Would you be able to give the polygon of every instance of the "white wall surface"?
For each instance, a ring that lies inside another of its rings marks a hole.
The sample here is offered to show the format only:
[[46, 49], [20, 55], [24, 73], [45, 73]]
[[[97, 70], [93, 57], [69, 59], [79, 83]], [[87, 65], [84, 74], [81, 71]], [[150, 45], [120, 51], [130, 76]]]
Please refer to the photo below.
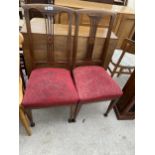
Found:
[[134, 11], [135, 9], [135, 0], [128, 0], [128, 6], [132, 8]]

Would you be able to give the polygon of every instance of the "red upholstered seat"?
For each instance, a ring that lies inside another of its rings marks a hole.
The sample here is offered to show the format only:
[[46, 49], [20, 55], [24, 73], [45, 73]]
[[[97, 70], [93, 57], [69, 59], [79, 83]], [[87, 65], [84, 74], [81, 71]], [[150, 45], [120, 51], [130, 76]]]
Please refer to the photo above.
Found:
[[114, 99], [122, 95], [122, 92], [120, 88], [117, 84], [104, 69], [103, 67], [95, 66], [81, 66], [83, 67], [79, 67], [75, 68], [73, 72], [76, 85], [79, 95], [81, 103], [82, 102], [94, 101], [105, 100]]
[[69, 71], [65, 69], [57, 68], [40, 68], [42, 69], [37, 69], [33, 70], [31, 74], [27, 85], [25, 94], [22, 103], [24, 107], [35, 108], [53, 106], [64, 105], [73, 104], [77, 103], [77, 102], [79, 98], [75, 88]]

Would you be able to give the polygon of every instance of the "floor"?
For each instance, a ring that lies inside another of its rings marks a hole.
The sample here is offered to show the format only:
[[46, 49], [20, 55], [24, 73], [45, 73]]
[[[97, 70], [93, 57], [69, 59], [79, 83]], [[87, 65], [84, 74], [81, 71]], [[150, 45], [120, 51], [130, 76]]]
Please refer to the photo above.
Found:
[[[106, 110], [109, 102], [97, 102], [99, 103], [88, 104], [83, 106], [80, 112], [76, 123], [68, 123], [67, 121], [69, 113], [69, 107], [57, 107], [48, 109], [34, 110], [33, 111], [34, 120], [36, 124], [36, 126], [32, 128], [32, 136], [27, 136], [27, 135], [24, 129], [20, 123], [19, 136], [19, 148], [20, 146], [19, 154], [22, 155], [134, 155], [135, 147], [134, 133], [135, 125], [135, 120], [123, 121], [118, 121], [115, 115], [113, 110], [107, 118], [102, 115]], [[128, 78], [127, 76], [120, 76], [119, 78], [115, 78], [122, 88]]]

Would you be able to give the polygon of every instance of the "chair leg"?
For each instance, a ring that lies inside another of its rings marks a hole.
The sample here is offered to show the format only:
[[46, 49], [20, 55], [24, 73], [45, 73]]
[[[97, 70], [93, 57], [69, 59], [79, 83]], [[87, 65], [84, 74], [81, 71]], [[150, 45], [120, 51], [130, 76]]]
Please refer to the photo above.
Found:
[[26, 111], [28, 118], [29, 118], [31, 127], [34, 127], [35, 125], [35, 123], [33, 121], [32, 110], [30, 109], [26, 109]]
[[25, 113], [21, 107], [19, 109], [19, 116], [22, 123], [25, 128], [26, 131], [29, 136], [31, 135], [31, 130], [29, 126], [29, 122], [27, 116], [26, 117]]
[[72, 120], [74, 112], [72, 111], [75, 111], [76, 106], [75, 105], [71, 105], [70, 108], [70, 116], [68, 120], [69, 124], [70, 123], [74, 121]]
[[70, 115], [71, 117], [68, 122], [76, 122], [76, 118], [82, 106], [82, 104], [78, 103], [77, 103], [73, 111], [73, 108], [72, 110], [72, 114]]
[[107, 111], [104, 113], [104, 115], [106, 118], [111, 110], [112, 110], [116, 103], [116, 100], [112, 100], [109, 106], [108, 107]]
[[77, 103], [74, 113], [73, 117], [73, 121], [76, 121], [77, 115], [78, 115], [80, 110], [82, 106], [82, 104], [81, 103]]

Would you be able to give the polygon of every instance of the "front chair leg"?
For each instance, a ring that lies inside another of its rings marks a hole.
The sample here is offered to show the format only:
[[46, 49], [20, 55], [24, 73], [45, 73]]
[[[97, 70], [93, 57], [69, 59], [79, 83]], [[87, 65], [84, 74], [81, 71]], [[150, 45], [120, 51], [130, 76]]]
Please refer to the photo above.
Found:
[[77, 102], [76, 106], [73, 107], [75, 108], [71, 107], [70, 119], [67, 121], [71, 123], [72, 122], [76, 122], [76, 118], [81, 108], [82, 104], [78, 103]]
[[106, 112], [105, 114], [104, 112], [104, 116], [107, 117], [108, 115], [108, 114], [116, 104], [116, 100], [112, 100], [109, 106], [108, 107], [107, 111]]
[[71, 105], [70, 108], [70, 116], [68, 120], [69, 123], [73, 122], [72, 117], [73, 119], [74, 110], [75, 112], [76, 105]]
[[31, 127], [34, 127], [35, 125], [35, 123], [33, 121], [32, 110], [30, 109], [26, 109], [26, 111], [28, 118], [29, 118]]

